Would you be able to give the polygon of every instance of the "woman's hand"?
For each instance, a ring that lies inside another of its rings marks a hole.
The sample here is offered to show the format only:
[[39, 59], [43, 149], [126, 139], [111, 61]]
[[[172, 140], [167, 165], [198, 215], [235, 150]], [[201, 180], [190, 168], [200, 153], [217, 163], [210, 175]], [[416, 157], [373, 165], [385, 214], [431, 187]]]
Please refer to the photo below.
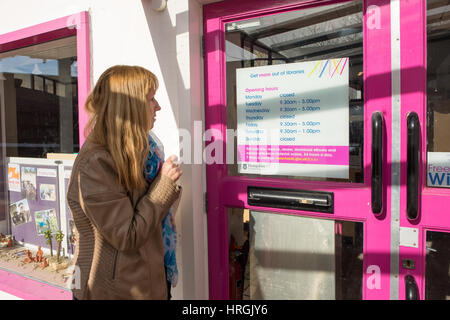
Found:
[[163, 164], [163, 165], [161, 169], [161, 174], [166, 176], [170, 178], [172, 181], [176, 182], [181, 176], [183, 172], [182, 171], [179, 165], [180, 164], [175, 163], [176, 159], [177, 161], [177, 156], [175, 155], [171, 155]]

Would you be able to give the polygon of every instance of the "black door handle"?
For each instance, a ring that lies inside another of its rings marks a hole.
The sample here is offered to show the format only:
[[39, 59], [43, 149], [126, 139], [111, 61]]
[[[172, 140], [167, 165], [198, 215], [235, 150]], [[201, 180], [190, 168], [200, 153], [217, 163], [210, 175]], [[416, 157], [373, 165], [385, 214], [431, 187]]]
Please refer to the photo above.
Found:
[[405, 300], [419, 300], [419, 295], [417, 283], [412, 275], [406, 275], [405, 278]]
[[383, 116], [381, 112], [374, 112], [372, 116], [372, 142], [371, 177], [371, 194], [372, 210], [374, 214], [380, 214], [382, 210], [383, 205], [382, 200], [383, 192], [382, 194], [383, 172], [383, 129], [384, 125], [383, 120]]
[[407, 217], [409, 220], [413, 220], [417, 219], [418, 215], [419, 191], [419, 186], [420, 150], [420, 129], [419, 116], [414, 112], [410, 112], [407, 117], [407, 188]]

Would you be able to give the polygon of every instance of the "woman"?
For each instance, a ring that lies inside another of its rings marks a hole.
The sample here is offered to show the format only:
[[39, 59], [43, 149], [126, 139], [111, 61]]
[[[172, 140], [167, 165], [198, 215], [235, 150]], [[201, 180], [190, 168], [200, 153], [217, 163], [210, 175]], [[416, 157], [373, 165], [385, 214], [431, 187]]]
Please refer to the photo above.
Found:
[[76, 241], [75, 264], [80, 276], [78, 288], [73, 289], [74, 299], [167, 299], [167, 292], [161, 227], [163, 218], [180, 194], [180, 189], [176, 183], [182, 173], [173, 156], [164, 162], [155, 178], [149, 183], [143, 175], [147, 155], [149, 150], [148, 139], [148, 131], [153, 127], [157, 111], [161, 109], [154, 97], [158, 84], [156, 76], [144, 68], [128, 66], [114, 66], [105, 71], [100, 77], [95, 87], [87, 99], [86, 106], [90, 116], [85, 132], [87, 138], [77, 157], [73, 166], [67, 196], [77, 231]]

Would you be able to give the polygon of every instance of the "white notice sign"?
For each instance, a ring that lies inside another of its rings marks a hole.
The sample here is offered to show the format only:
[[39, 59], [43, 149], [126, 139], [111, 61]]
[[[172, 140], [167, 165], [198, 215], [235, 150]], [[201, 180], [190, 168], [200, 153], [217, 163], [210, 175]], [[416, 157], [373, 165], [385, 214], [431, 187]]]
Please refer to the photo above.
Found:
[[236, 70], [237, 82], [238, 162], [239, 172], [251, 174], [301, 176], [339, 178], [347, 179], [349, 175], [349, 79], [348, 58], [334, 59], [240, 69]]
[[37, 168], [37, 176], [44, 177], [57, 177], [57, 171], [56, 169], [46, 168]]

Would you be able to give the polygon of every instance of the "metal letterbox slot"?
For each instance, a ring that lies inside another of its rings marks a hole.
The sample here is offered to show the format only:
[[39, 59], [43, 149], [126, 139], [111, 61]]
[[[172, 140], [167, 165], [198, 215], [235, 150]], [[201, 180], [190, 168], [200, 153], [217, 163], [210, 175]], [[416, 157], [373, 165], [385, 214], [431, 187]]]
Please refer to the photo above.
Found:
[[334, 213], [334, 197], [333, 193], [327, 192], [289, 189], [281, 189], [258, 187], [248, 187], [248, 204], [254, 206], [280, 208], [307, 211]]

